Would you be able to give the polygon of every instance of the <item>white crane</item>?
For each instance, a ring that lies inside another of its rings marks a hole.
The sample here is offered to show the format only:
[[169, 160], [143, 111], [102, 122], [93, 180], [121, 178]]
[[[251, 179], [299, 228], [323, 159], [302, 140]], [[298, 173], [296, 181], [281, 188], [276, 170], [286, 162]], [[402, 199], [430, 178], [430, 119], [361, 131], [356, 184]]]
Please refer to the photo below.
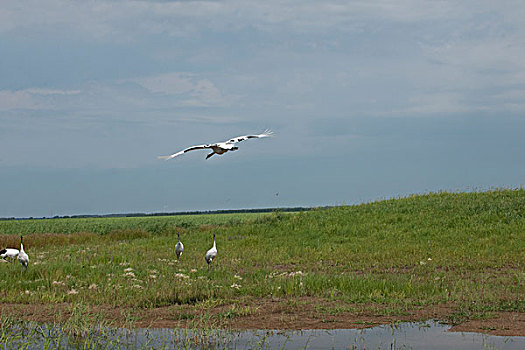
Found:
[[0, 257], [4, 259], [5, 260], [7, 260], [7, 258], [11, 258], [12, 259], [17, 258], [19, 251], [18, 249], [10, 248], [6, 248], [1, 250], [0, 251]]
[[261, 134], [255, 135], [248, 135], [236, 137], [226, 141], [210, 144], [199, 145], [190, 147], [168, 156], [159, 156], [158, 159], [164, 159], [168, 160], [178, 156], [182, 154], [193, 150], [204, 149], [210, 149], [213, 151], [207, 155], [206, 160], [215, 154], [221, 155], [229, 151], [234, 151], [238, 150], [238, 146], [236, 146], [236, 143], [252, 138], [261, 138], [273, 136], [273, 132], [271, 130], [267, 130]]
[[205, 259], [208, 265], [208, 268], [216, 256], [217, 254], [216, 244], [215, 239], [215, 232], [213, 235], [213, 247], [207, 251], [206, 256], [205, 254]]
[[184, 249], [184, 247], [181, 241], [180, 240], [180, 233], [176, 233], [178, 234], [178, 242], [175, 246], [175, 252], [178, 260], [180, 261], [180, 259]]
[[22, 266], [27, 269], [29, 262], [29, 258], [27, 254], [25, 252], [23, 246], [23, 237], [21, 234], [21, 244], [20, 251], [18, 255], [18, 259]]

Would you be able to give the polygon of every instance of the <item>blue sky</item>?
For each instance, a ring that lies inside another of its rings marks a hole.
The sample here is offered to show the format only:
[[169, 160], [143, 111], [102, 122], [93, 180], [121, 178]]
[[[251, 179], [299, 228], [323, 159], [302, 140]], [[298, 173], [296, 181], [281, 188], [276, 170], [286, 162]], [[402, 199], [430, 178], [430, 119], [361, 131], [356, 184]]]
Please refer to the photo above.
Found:
[[[73, 214], [174, 211], [349, 204], [427, 191], [484, 189], [494, 187], [517, 187], [525, 183], [525, 4], [520, 1], [167, 1], [35, 1], [1, 1], [0, 13], [0, 217], [69, 215]], [[234, 136], [260, 132], [268, 128], [274, 130], [276, 138], [245, 141], [239, 151], [205, 160], [206, 151], [195, 151], [170, 161], [159, 161], [156, 156], [172, 153], [191, 145], [224, 140]]]

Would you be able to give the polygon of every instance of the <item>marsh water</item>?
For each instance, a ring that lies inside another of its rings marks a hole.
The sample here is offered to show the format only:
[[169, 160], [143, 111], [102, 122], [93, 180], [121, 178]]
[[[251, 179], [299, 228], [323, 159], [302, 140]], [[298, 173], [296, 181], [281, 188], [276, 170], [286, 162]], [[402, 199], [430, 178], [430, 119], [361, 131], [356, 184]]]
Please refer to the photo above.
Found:
[[67, 335], [61, 327], [31, 324], [12, 326], [10, 331], [2, 329], [0, 335], [0, 349], [132, 349], [466, 349], [525, 349], [525, 337], [505, 337], [471, 333], [448, 332], [449, 326], [432, 321], [420, 323], [402, 323], [358, 330], [354, 329], [289, 331], [283, 330], [259, 330], [237, 331], [190, 329], [102, 329], [94, 330], [82, 337]]

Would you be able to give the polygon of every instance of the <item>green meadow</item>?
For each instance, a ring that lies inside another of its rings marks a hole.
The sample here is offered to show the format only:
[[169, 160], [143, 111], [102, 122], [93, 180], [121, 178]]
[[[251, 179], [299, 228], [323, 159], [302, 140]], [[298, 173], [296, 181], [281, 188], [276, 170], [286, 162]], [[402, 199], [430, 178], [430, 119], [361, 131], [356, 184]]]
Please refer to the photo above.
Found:
[[[240, 317], [256, 312], [258, 301], [271, 298], [286, 301], [291, 305], [300, 298], [322, 302], [335, 301], [341, 310], [380, 305], [383, 311], [392, 313], [435, 305], [447, 305], [453, 308], [450, 317], [463, 320], [503, 311], [525, 312], [524, 258], [525, 254], [525, 189], [472, 193], [432, 193], [351, 206], [344, 206], [292, 213], [190, 215], [162, 217], [24, 220], [0, 221], [0, 246], [19, 247], [19, 235], [24, 234], [25, 250], [31, 259], [26, 271], [17, 262], [0, 264], [0, 295], [3, 304], [50, 304], [65, 303], [73, 307], [106, 306], [139, 309], [188, 304], [198, 310], [206, 310], [218, 305], [233, 305], [229, 317]], [[212, 246], [212, 234], [216, 233], [218, 255], [211, 268], [206, 265], [203, 255]], [[180, 263], [175, 257], [174, 249], [179, 231], [185, 247]], [[319, 308], [319, 312], [338, 313], [338, 308]], [[234, 308], [239, 299], [245, 306]]]

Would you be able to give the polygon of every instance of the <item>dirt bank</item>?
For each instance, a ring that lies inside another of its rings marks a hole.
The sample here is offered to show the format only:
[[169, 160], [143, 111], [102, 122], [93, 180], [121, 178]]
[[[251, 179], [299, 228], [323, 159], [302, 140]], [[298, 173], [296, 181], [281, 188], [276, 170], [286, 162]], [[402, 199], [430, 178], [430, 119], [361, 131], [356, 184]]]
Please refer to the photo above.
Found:
[[[445, 322], [453, 320], [458, 323], [452, 327], [451, 331], [474, 332], [504, 336], [525, 336], [525, 314], [517, 312], [494, 312], [480, 318], [459, 320], [451, 316], [457, 314], [453, 305], [440, 305], [408, 310], [388, 310], [379, 305], [355, 305], [304, 298], [297, 300], [263, 299], [256, 302], [246, 303], [215, 305], [207, 308], [189, 305], [175, 305], [150, 309], [126, 308], [118, 308], [107, 305], [87, 308], [87, 317], [106, 322], [113, 326], [133, 328], [144, 327], [155, 327], [173, 328], [198, 327], [244, 329], [358, 329], [397, 322], [414, 321], [422, 321], [430, 319], [440, 320]], [[69, 318], [73, 305], [65, 304], [46, 305], [34, 304], [12, 304], [2, 303], [0, 307], [2, 316], [9, 315], [17, 319], [41, 322], [64, 322]]]

